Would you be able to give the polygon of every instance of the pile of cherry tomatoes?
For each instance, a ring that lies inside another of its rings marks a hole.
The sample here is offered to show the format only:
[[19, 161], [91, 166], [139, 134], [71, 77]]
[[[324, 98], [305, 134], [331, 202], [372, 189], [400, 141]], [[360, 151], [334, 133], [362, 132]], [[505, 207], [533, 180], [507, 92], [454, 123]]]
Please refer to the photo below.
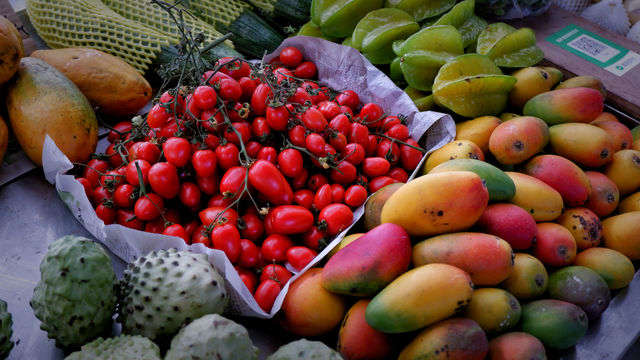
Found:
[[238, 59], [221, 58], [214, 68], [204, 73], [199, 84], [164, 91], [147, 115], [116, 124], [108, 135], [109, 147], [82, 167], [77, 176], [93, 205], [98, 216], [106, 224], [115, 223], [142, 231], [178, 236], [188, 244], [201, 243], [208, 247], [223, 250], [261, 307], [268, 312], [280, 290], [292, 275], [291, 270], [301, 270], [338, 234], [353, 222], [353, 210], [364, 204], [369, 194], [391, 183], [405, 182], [425, 153], [411, 136], [401, 117], [389, 115], [376, 103], [361, 104], [358, 94], [350, 90], [335, 91], [314, 81], [318, 69], [313, 62], [304, 60], [301, 51], [294, 47], [285, 47], [271, 63], [252, 64]]

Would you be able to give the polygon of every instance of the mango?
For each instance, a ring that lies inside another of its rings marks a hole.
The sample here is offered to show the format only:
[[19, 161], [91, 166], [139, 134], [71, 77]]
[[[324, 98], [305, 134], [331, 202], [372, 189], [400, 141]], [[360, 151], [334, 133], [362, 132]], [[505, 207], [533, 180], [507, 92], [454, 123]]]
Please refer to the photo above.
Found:
[[601, 80], [595, 77], [588, 75], [579, 75], [567, 79], [556, 86], [555, 89], [559, 89], [578, 88], [578, 87], [594, 89], [600, 93], [603, 99], [606, 98], [607, 92], [605, 87]]
[[436, 173], [446, 171], [470, 171], [475, 173], [482, 178], [487, 188], [489, 195], [489, 201], [499, 201], [508, 200], [515, 195], [515, 185], [511, 179], [500, 169], [484, 161], [473, 159], [452, 159], [444, 162], [431, 169], [429, 173]]
[[576, 242], [577, 248], [579, 250], [583, 250], [600, 245], [602, 237], [602, 226], [600, 218], [592, 211], [587, 208], [581, 207], [567, 209], [556, 221], [556, 222], [570, 231]]
[[0, 118], [0, 164], [1, 164], [5, 156], [8, 147], [9, 137], [9, 132], [8, 128], [4, 120], [1, 115]]
[[620, 195], [616, 184], [605, 175], [597, 171], [585, 171], [591, 186], [592, 192], [591, 196], [585, 205], [588, 208], [601, 218], [606, 217], [614, 211], [620, 202]]
[[618, 151], [627, 149], [631, 149], [633, 145], [633, 137], [631, 131], [627, 126], [623, 124], [618, 121], [609, 120], [603, 121], [598, 121], [594, 120], [591, 124], [596, 126], [602, 129], [612, 136], [611, 137], [614, 141], [614, 151]]
[[488, 191], [480, 176], [470, 171], [452, 171], [439, 173], [422, 175], [404, 184], [389, 197], [383, 206], [381, 214], [381, 223], [391, 222], [402, 226], [411, 236], [420, 237], [450, 232], [461, 231], [470, 227], [478, 220], [488, 203], [489, 198]]
[[521, 315], [521, 306], [518, 300], [514, 296], [504, 289], [487, 287], [474, 290], [472, 297], [471, 302], [464, 315], [478, 323], [483, 330], [489, 335], [494, 335], [505, 331], [512, 328], [519, 322]]
[[537, 224], [537, 236], [533, 248], [533, 255], [541, 261], [545, 265], [551, 267], [558, 267], [570, 265], [575, 258], [577, 251], [577, 246], [572, 234], [565, 228], [561, 225], [554, 223], [546, 222]]
[[561, 194], [556, 190], [542, 181], [532, 176], [523, 173], [507, 171], [506, 174], [513, 180], [516, 187], [516, 194], [508, 201], [524, 209], [533, 217], [536, 222], [551, 221], [556, 219], [561, 215], [563, 208], [563, 202]]
[[489, 139], [492, 132], [502, 121], [498, 118], [494, 116], [484, 116], [456, 123], [456, 133], [455, 140], [470, 140], [481, 148], [482, 152], [486, 154], [489, 150]]
[[375, 294], [408, 269], [411, 261], [412, 248], [408, 233], [400, 226], [390, 223], [386, 223], [378, 226], [359, 237], [330, 258], [322, 270], [322, 285], [325, 289], [337, 293], [354, 296], [371, 296]]
[[570, 302], [580, 307], [586, 314], [590, 322], [600, 316], [606, 309], [610, 301], [610, 291], [604, 279], [596, 272], [588, 267], [578, 266], [567, 266], [557, 270], [550, 274], [548, 292], [550, 298]]
[[557, 86], [563, 79], [564, 75], [560, 69], [554, 67], [550, 67], [542, 66], [541, 68], [546, 71], [550, 75], [552, 80], [553, 86]]
[[567, 123], [551, 126], [549, 129], [549, 141], [551, 152], [561, 156], [565, 157], [581, 166], [594, 168], [602, 166], [610, 162], [615, 151], [615, 146], [613, 138], [605, 131], [594, 125], [579, 123]]
[[603, 96], [596, 90], [590, 88], [580, 87], [575, 88], [567, 88], [548, 91], [535, 96], [526, 103], [523, 109], [523, 115], [528, 116], [534, 116], [544, 120], [549, 126], [557, 124], [573, 122], [582, 123], [589, 123], [604, 111], [604, 103]]
[[609, 121], [619, 122], [619, 120], [616, 116], [609, 112], [604, 111], [592, 121], [591, 120], [591, 124], [596, 125], [597, 123]]
[[349, 234], [345, 236], [340, 240], [339, 244], [332, 248], [326, 256], [326, 260], [328, 260], [336, 253], [347, 245], [349, 244], [359, 237], [365, 234], [363, 233], [352, 233], [354, 234]]
[[617, 209], [619, 213], [624, 213], [634, 211], [640, 211], [640, 191], [632, 194], [628, 195], [623, 199], [619, 203]]
[[530, 99], [539, 94], [551, 90], [553, 83], [553, 78], [544, 68], [531, 66], [529, 67], [521, 68], [512, 73], [511, 76], [515, 77], [517, 80], [509, 94], [509, 104], [515, 108], [522, 109], [524, 106]]
[[636, 191], [640, 188], [640, 151], [629, 149], [619, 151], [614, 154], [610, 163], [609, 163], [604, 167], [602, 172], [616, 184], [621, 196], [624, 196]]
[[466, 360], [483, 360], [488, 352], [488, 340], [486, 335], [474, 320], [462, 318], [455, 318], [445, 320], [430, 326], [423, 330], [403, 349], [397, 360], [429, 359]]
[[499, 114], [498, 117], [501, 121], [502, 122], [518, 117], [519, 117], [523, 116], [520, 114], [509, 112], [503, 112]]
[[536, 223], [532, 216], [526, 211], [518, 206], [508, 203], [497, 203], [495, 204], [489, 204], [480, 218], [473, 227], [478, 231], [494, 235], [508, 242], [514, 250], [524, 250], [531, 247], [535, 238], [537, 231]]
[[370, 326], [380, 331], [391, 333], [399, 333], [412, 331], [428, 326], [465, 310], [470, 303], [473, 290], [473, 284], [468, 273], [463, 270], [452, 265], [435, 263], [419, 266], [408, 271], [398, 277], [374, 297], [366, 308], [365, 319]]
[[595, 247], [578, 252], [574, 261], [574, 265], [587, 267], [599, 274], [606, 283], [609, 289], [614, 290], [623, 288], [629, 285], [633, 278], [635, 271], [633, 263], [624, 254], [612, 249], [601, 247]]
[[632, 261], [640, 260], [640, 235], [640, 211], [634, 211], [608, 217], [602, 220], [603, 232], [603, 246], [620, 252], [626, 256]]
[[638, 125], [631, 129], [633, 137], [633, 141], [632, 148], [635, 150], [639, 150], [640, 152], [640, 125]]
[[394, 349], [396, 341], [393, 335], [381, 332], [372, 328], [365, 320], [365, 313], [367, 305], [370, 303], [370, 299], [360, 299], [350, 307], [345, 316], [340, 328], [338, 336], [337, 351], [346, 359], [355, 359], [382, 360], [387, 358]]
[[412, 255], [412, 262], [414, 266], [419, 266], [434, 263], [443, 263], [453, 265], [467, 271], [475, 285], [495, 285], [507, 278], [513, 270], [513, 261], [514, 255], [511, 246], [505, 241], [493, 235], [469, 232], [449, 233], [429, 238], [414, 245]]
[[492, 133], [489, 140], [489, 148], [491, 153], [500, 164], [511, 165], [522, 163], [539, 152], [546, 146], [549, 141], [549, 129], [546, 123], [537, 117], [523, 116], [504, 121]]
[[423, 170], [423, 174], [427, 173], [436, 166], [446, 161], [456, 159], [475, 159], [484, 161], [485, 157], [480, 147], [471, 141], [467, 140], [454, 140], [431, 153], [427, 158]]
[[544, 182], [560, 193], [566, 206], [580, 206], [584, 205], [591, 195], [591, 189], [589, 180], [583, 170], [573, 162], [561, 156], [549, 154], [539, 155], [529, 160], [524, 167], [524, 173], [532, 176]]
[[535, 257], [526, 253], [515, 253], [514, 268], [511, 275], [498, 285], [515, 296], [518, 300], [523, 301], [535, 298], [544, 294], [547, 290], [549, 278], [548, 273], [543, 263]]
[[546, 360], [547, 358], [544, 346], [540, 340], [534, 336], [523, 332], [508, 332], [494, 338], [489, 341], [489, 351], [487, 356], [487, 360], [519, 360], [523, 359], [532, 360]]
[[322, 273], [322, 268], [310, 268], [290, 284], [287, 294], [277, 315], [277, 319], [280, 325], [289, 332], [302, 336], [318, 336], [327, 333], [340, 325], [347, 311], [347, 302], [344, 296], [325, 290], [321, 283]]
[[575, 345], [586, 333], [588, 326], [588, 319], [586, 313], [578, 306], [565, 301], [552, 299], [541, 299], [529, 303], [523, 306], [522, 311], [521, 323], [522, 331], [530, 334], [538, 338], [546, 347], [556, 350], [565, 350]]
[[384, 186], [371, 195], [365, 204], [363, 218], [363, 224], [366, 231], [370, 230], [381, 224], [380, 217], [383, 205], [389, 197], [393, 193], [404, 184], [399, 182]]

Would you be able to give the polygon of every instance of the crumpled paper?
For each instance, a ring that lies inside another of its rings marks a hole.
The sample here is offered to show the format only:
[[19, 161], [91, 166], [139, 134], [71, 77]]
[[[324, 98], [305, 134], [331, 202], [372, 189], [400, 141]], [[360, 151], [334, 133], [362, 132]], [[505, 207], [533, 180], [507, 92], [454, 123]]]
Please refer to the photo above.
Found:
[[[55, 186], [59, 195], [79, 222], [98, 240], [124, 261], [130, 262], [147, 253], [154, 250], [173, 248], [207, 254], [210, 262], [226, 278], [226, 285], [230, 298], [230, 305], [226, 312], [236, 315], [260, 318], [272, 318], [280, 309], [290, 283], [321, 260], [332, 248], [336, 246], [349, 230], [345, 230], [334, 238], [326, 248], [309, 264], [301, 271], [294, 275], [281, 291], [269, 313], [263, 311], [258, 305], [223, 251], [208, 248], [201, 244], [187, 245], [178, 237], [149, 233], [128, 228], [117, 224], [105, 225], [97, 216], [81, 184], [68, 172], [74, 166], [57, 147], [53, 140], [47, 136], [43, 147], [43, 166], [46, 179]], [[336, 90], [352, 89], [358, 93], [362, 102], [376, 102], [391, 114], [407, 116], [407, 124], [414, 139], [420, 139], [420, 143], [425, 149], [432, 151], [453, 140], [455, 133], [455, 124], [450, 115], [433, 111], [419, 112], [410, 98], [383, 73], [373, 66], [355, 49], [312, 37], [296, 36], [285, 40], [280, 47], [266, 57], [267, 61], [275, 57], [281, 49], [287, 46], [296, 46], [301, 50], [305, 58], [314, 61], [318, 69], [319, 81]], [[364, 205], [354, 211], [354, 225], [363, 214]], [[420, 166], [411, 175], [412, 179], [417, 172]]]

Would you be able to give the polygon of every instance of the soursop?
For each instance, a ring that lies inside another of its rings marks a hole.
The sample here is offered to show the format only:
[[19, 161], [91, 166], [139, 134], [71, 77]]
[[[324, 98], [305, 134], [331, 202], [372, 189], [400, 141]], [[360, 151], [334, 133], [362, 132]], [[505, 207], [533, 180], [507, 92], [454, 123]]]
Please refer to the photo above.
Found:
[[186, 326], [172, 339], [170, 347], [165, 357], [165, 360], [207, 359], [230, 360], [256, 360], [258, 356], [258, 348], [254, 346], [245, 327], [218, 314], [209, 314], [193, 321]]
[[279, 347], [274, 353], [267, 357], [267, 360], [343, 360], [343, 357], [336, 351], [320, 341], [312, 341], [302, 338]]
[[7, 358], [14, 344], [11, 338], [13, 332], [12, 327], [12, 318], [11, 314], [7, 311], [7, 304], [4, 300], [0, 300], [0, 359]]
[[122, 333], [143, 335], [153, 340], [168, 340], [176, 334], [184, 324], [208, 314], [223, 312], [228, 302], [224, 279], [209, 262], [206, 255], [172, 249], [154, 251], [130, 263], [123, 273], [123, 277], [119, 285], [119, 300], [117, 321], [122, 323]]
[[159, 346], [147, 338], [137, 335], [122, 335], [117, 337], [104, 339], [100, 337], [87, 344], [83, 345], [80, 351], [73, 352], [66, 357], [65, 360], [129, 360], [133, 359], [140, 360], [162, 360]]
[[35, 288], [30, 304], [41, 323], [41, 329], [47, 332], [49, 338], [55, 339], [57, 346], [68, 349], [75, 349], [99, 336], [110, 333], [117, 300], [115, 286], [117, 280], [109, 256], [101, 246], [91, 240], [80, 236], [66, 235], [51, 243], [40, 265], [41, 278]]

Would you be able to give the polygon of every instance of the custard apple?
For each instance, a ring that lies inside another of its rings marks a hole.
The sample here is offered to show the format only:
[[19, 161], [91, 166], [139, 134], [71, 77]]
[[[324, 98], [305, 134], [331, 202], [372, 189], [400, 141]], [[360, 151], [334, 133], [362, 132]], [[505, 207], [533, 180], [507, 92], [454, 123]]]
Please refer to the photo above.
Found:
[[278, 350], [266, 358], [269, 360], [343, 360], [343, 357], [339, 353], [322, 342], [318, 341], [311, 341], [303, 338], [284, 345], [277, 349]]
[[126, 334], [139, 334], [158, 341], [168, 340], [176, 334], [184, 324], [207, 314], [223, 312], [228, 302], [224, 279], [209, 262], [206, 255], [172, 249], [154, 251], [130, 263], [123, 273], [123, 277], [119, 285], [119, 301], [117, 321], [122, 324], [122, 332]]
[[80, 351], [73, 352], [66, 357], [65, 360], [129, 360], [133, 359], [140, 360], [162, 360], [159, 346], [147, 338], [137, 335], [122, 335], [117, 337], [104, 339], [100, 337], [87, 344], [83, 345]]
[[41, 278], [35, 288], [30, 304], [41, 323], [41, 329], [47, 332], [49, 337], [55, 339], [57, 346], [67, 349], [75, 349], [99, 336], [110, 333], [117, 300], [115, 286], [117, 280], [109, 256], [101, 246], [91, 240], [80, 236], [66, 235], [51, 243], [40, 265]]
[[218, 314], [209, 314], [193, 321], [186, 326], [172, 339], [170, 348], [165, 356], [165, 360], [209, 359], [228, 360], [256, 360], [258, 356], [258, 348], [254, 346], [245, 327]]
[[11, 340], [12, 332], [12, 318], [11, 314], [7, 310], [7, 304], [4, 300], [0, 300], [0, 359], [7, 358], [14, 344]]

